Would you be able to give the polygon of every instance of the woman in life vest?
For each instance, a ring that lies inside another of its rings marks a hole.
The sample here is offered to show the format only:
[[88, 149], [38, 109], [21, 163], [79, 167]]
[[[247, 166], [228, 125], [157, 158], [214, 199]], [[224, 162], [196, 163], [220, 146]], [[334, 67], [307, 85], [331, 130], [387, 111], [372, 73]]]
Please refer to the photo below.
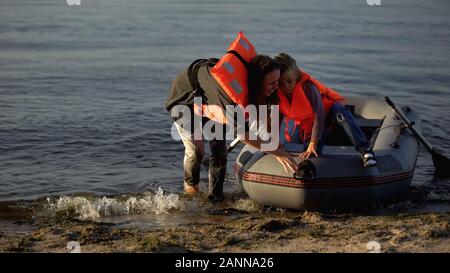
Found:
[[280, 141], [289, 151], [289, 146], [293, 144], [303, 144], [303, 152], [299, 155], [305, 159], [311, 156], [319, 156], [325, 143], [326, 134], [332, 129], [331, 123], [336, 123], [343, 127], [345, 131], [355, 146], [356, 150], [360, 152], [364, 166], [368, 167], [376, 165], [376, 160], [366, 136], [356, 124], [353, 116], [349, 110], [342, 104], [345, 99], [338, 93], [332, 89], [327, 87], [313, 78], [305, 72], [300, 70], [297, 65], [295, 59], [284, 52], [274, 58], [280, 66], [281, 73], [278, 93], [280, 112], [284, 115], [280, 129]]
[[[181, 72], [173, 82], [166, 105], [171, 117], [185, 147], [184, 166], [184, 191], [189, 194], [195, 194], [199, 192], [200, 168], [204, 153], [203, 137], [198, 138], [198, 133], [196, 128], [200, 128], [200, 137], [203, 133], [203, 126], [212, 122], [217, 122], [216, 128], [228, 124], [225, 114], [227, 106], [247, 106], [247, 98], [251, 103], [255, 103], [253, 97], [270, 96], [277, 90], [280, 73], [279, 67], [270, 57], [256, 54], [253, 47], [243, 34], [239, 33], [237, 38], [230, 46], [226, 54], [218, 61], [202, 60], [194, 62], [189, 68]], [[225, 134], [220, 138], [209, 139], [212, 157], [209, 163], [208, 173], [209, 183], [208, 198], [213, 202], [223, 200], [223, 183], [225, 178], [227, 158]], [[274, 155], [287, 171], [294, 172], [297, 167], [291, 155], [281, 148], [266, 152]], [[246, 130], [246, 136], [240, 137], [240, 141], [259, 149], [264, 142], [260, 139], [252, 140], [248, 137]], [[253, 83], [256, 78], [258, 89], [252, 89], [252, 94], [248, 95], [247, 75]], [[186, 119], [194, 121], [192, 127], [184, 127], [181, 120]], [[194, 98], [202, 98], [202, 105], [194, 104]], [[195, 115], [200, 117], [200, 126], [195, 126]], [[180, 111], [180, 108], [186, 109], [189, 111]]]

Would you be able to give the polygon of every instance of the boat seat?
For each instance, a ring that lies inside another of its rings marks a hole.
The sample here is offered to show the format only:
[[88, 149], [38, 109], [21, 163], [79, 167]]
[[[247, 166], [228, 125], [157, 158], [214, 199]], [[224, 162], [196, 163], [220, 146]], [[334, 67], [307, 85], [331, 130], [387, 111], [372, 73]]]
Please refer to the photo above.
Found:
[[370, 119], [360, 118], [356, 118], [355, 121], [357, 125], [361, 128], [366, 127], [373, 127], [377, 128], [380, 127], [383, 121], [383, 119]]
[[[361, 129], [365, 134], [369, 140], [377, 136], [376, 132], [378, 128], [380, 128], [383, 122], [383, 119], [366, 119], [360, 116], [355, 116], [355, 122]], [[353, 146], [353, 145], [350, 139], [343, 128], [338, 126], [327, 136], [325, 145], [332, 146]]]

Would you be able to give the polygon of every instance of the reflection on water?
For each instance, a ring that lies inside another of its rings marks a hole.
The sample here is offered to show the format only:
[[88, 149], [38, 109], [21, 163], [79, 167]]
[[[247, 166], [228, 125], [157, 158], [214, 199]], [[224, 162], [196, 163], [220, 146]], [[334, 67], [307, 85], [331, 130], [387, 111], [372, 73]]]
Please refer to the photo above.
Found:
[[[177, 73], [195, 59], [220, 55], [238, 31], [244, 31], [260, 53], [273, 55], [282, 51], [289, 53], [298, 60], [299, 65], [314, 76], [345, 94], [389, 96], [397, 103], [411, 106], [422, 115], [424, 136], [443, 151], [450, 151], [448, 106], [450, 102], [450, 21], [448, 14], [450, 3], [442, 0], [420, 1], [393, 0], [372, 8], [362, 0], [334, 1], [218, 1], [133, 0], [129, 1], [83, 1], [80, 7], [68, 7], [64, 1], [2, 1], [0, 16], [0, 168], [0, 201], [65, 196], [50, 199], [55, 209], [71, 206], [87, 218], [93, 218], [137, 214], [166, 215], [158, 212], [183, 211], [188, 215], [190, 211], [178, 209], [189, 203], [177, 195], [181, 191], [183, 146], [170, 138], [171, 123], [163, 106], [172, 80]], [[412, 188], [427, 200], [426, 210], [440, 210], [448, 204], [450, 180], [432, 181], [433, 166], [430, 156], [423, 149], [418, 160]], [[229, 195], [237, 191], [231, 173], [224, 188]], [[86, 192], [96, 195], [93, 200], [81, 199], [72, 195]], [[134, 193], [127, 199], [102, 197]], [[237, 148], [229, 157], [229, 173], [237, 152]], [[167, 192], [161, 195], [145, 195], [145, 192], [158, 192], [159, 187]], [[206, 173], [203, 169], [202, 188], [206, 187]]]

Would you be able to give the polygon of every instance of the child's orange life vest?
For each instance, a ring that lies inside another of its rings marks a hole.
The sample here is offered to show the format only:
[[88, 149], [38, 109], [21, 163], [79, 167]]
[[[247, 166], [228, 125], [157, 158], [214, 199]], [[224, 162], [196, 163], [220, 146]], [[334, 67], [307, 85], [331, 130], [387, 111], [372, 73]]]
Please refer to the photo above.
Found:
[[294, 132], [296, 126], [299, 126], [303, 136], [303, 142], [311, 137], [315, 116], [315, 111], [312, 107], [305, 93], [304, 88], [308, 88], [306, 83], [312, 83], [320, 93], [325, 113], [328, 114], [331, 108], [334, 103], [344, 101], [344, 97], [334, 90], [326, 86], [317, 80], [313, 78], [308, 74], [304, 72], [300, 72], [300, 80], [296, 85], [292, 93], [292, 99], [290, 103], [284, 93], [280, 90], [277, 91], [279, 102], [280, 111], [282, 112], [285, 117], [286, 126], [285, 135], [286, 140], [290, 142], [291, 138], [288, 128], [288, 118], [295, 122]]

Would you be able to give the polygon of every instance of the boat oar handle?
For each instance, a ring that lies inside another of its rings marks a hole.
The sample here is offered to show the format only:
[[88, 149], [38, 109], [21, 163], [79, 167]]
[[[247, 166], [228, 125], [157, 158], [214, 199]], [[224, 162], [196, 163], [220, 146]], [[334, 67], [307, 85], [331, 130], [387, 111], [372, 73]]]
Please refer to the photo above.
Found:
[[389, 97], [385, 96], [385, 101], [392, 107], [394, 111], [397, 115], [407, 127], [422, 143], [431, 153], [433, 150], [431, 144], [427, 142], [423, 136], [422, 136], [420, 132], [418, 132], [414, 125], [414, 122], [409, 121], [409, 120], [401, 110], [397, 108], [397, 107], [392, 101]]
[[296, 171], [295, 173], [294, 171], [293, 178], [297, 180], [302, 180], [304, 179], [303, 175], [298, 172], [300, 171]]
[[[227, 148], [227, 153], [229, 153], [236, 147], [240, 140], [238, 136], [237, 138], [233, 140]], [[203, 158], [202, 164], [206, 166], [208, 166], [210, 161], [212, 157], [212, 155], [208, 157], [204, 159]]]
[[314, 164], [309, 160], [304, 160], [298, 164], [297, 171], [293, 174], [293, 178], [297, 180], [302, 180], [306, 182], [311, 182], [315, 180], [316, 174], [316, 169]]
[[388, 104], [389, 105], [392, 107], [395, 107], [395, 105], [392, 101], [387, 95], [385, 98], [385, 100]]

